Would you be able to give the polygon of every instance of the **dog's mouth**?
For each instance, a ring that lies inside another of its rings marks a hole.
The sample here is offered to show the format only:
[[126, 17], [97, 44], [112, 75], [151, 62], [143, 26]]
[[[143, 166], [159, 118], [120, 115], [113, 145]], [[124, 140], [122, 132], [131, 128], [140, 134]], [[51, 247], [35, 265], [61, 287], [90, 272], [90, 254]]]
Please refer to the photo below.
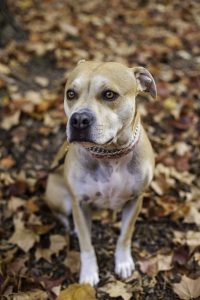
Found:
[[[118, 148], [109, 149], [109, 148], [97, 146], [85, 147], [95, 158], [104, 158], [113, 159], [121, 157], [129, 153], [135, 146], [138, 143], [140, 135], [140, 122], [138, 122], [135, 127], [134, 133], [132, 138], [125, 146]], [[113, 138], [112, 137], [105, 145], [104, 143], [105, 146], [112, 142]]]

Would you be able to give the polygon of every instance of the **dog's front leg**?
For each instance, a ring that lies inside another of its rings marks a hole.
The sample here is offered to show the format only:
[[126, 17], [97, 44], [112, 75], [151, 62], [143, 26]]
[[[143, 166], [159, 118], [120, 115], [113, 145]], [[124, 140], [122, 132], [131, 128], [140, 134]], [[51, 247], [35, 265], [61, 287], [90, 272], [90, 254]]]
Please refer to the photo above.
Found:
[[118, 240], [117, 243], [115, 254], [115, 272], [121, 277], [125, 279], [131, 275], [133, 270], [135, 269], [135, 265], [131, 254], [131, 240], [134, 229], [135, 223], [142, 206], [142, 197], [139, 197], [139, 198], [129, 202], [125, 207], [122, 214], [122, 223], [121, 232]]
[[95, 252], [91, 242], [90, 229], [88, 224], [88, 220], [86, 218], [84, 210], [75, 198], [73, 200], [72, 207], [73, 217], [77, 232], [80, 246], [81, 256], [81, 263], [80, 280], [79, 278], [80, 283], [88, 283], [92, 285], [93, 286], [97, 284], [99, 280], [98, 269], [98, 267]]

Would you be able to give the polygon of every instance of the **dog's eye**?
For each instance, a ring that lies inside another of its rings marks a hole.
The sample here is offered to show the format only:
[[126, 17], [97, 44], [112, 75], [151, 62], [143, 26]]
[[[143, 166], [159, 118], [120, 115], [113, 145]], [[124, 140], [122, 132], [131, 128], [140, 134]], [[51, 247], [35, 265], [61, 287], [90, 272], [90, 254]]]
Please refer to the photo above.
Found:
[[107, 90], [103, 92], [102, 95], [103, 99], [106, 100], [113, 100], [117, 99], [119, 95], [117, 93], [110, 90]]
[[70, 100], [72, 100], [76, 98], [77, 97], [77, 93], [73, 90], [69, 89], [66, 94], [67, 95], [67, 99]]

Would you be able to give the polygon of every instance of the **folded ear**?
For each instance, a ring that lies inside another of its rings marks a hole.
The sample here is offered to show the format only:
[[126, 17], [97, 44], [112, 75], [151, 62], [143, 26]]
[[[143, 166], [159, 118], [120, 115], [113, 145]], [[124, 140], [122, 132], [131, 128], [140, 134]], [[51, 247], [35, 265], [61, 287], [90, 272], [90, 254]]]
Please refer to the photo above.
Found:
[[143, 67], [135, 67], [131, 69], [133, 70], [137, 83], [137, 85], [138, 93], [142, 92], [150, 94], [152, 98], [156, 99], [157, 95], [157, 91], [155, 82], [152, 75], [151, 74], [148, 70]]

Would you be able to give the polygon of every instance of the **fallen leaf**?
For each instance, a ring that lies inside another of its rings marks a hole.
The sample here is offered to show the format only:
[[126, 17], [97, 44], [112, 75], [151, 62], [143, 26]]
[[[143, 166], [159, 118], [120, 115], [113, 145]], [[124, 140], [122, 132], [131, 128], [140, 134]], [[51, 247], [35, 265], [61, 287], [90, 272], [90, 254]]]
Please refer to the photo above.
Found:
[[184, 222], [187, 223], [194, 223], [198, 225], [200, 225], [200, 213], [198, 209], [196, 207], [192, 206], [187, 214], [184, 219]]
[[60, 235], [56, 234], [55, 235], [51, 235], [50, 238], [51, 245], [50, 246], [52, 249], [53, 253], [58, 254], [59, 252], [59, 251], [63, 250], [64, 247], [68, 246], [69, 241], [69, 237], [67, 235], [65, 236]]
[[31, 291], [23, 292], [13, 293], [9, 295], [9, 299], [18, 300], [44, 300], [48, 299], [48, 296], [46, 292], [41, 290], [33, 290], [35, 291]]
[[195, 261], [197, 262], [200, 267], [200, 253], [195, 253], [194, 256]]
[[11, 274], [18, 275], [20, 274], [20, 276], [25, 276], [25, 273], [26, 275], [28, 269], [27, 269], [26, 265], [25, 265], [28, 259], [26, 256], [19, 256], [21, 257], [16, 257], [13, 262], [9, 265], [9, 271]]
[[154, 180], [155, 181], [152, 181], [150, 185], [151, 185], [151, 187], [154, 191], [154, 192], [160, 196], [162, 196], [164, 193], [163, 189], [161, 188], [158, 182]]
[[182, 46], [182, 42], [180, 38], [177, 36], [173, 34], [169, 35], [169, 36], [165, 38], [165, 42], [169, 47], [174, 48], [180, 48]]
[[19, 122], [19, 121], [21, 113], [20, 111], [17, 111], [15, 112], [11, 115], [10, 116], [6, 116], [1, 123], [1, 127], [4, 129], [8, 130], [12, 128], [14, 126], [20, 123]]
[[[37, 247], [35, 255], [35, 256], [38, 261], [41, 257], [42, 258], [50, 262], [51, 262], [51, 258], [53, 254], [56, 254], [56, 256], [59, 252], [60, 251], [64, 249], [64, 247], [68, 246], [69, 242], [69, 238], [68, 235], [63, 236], [59, 235], [51, 235], [50, 238], [50, 246], [47, 248], [45, 248]], [[34, 225], [32, 230], [35, 232], [39, 233], [37, 234], [42, 234], [48, 232], [52, 227], [52, 225], [36, 225], [38, 224]], [[32, 229], [32, 224], [31, 227]]]
[[61, 29], [62, 30], [68, 34], [74, 36], [78, 36], [79, 33], [77, 27], [74, 26], [70, 24], [65, 22], [62, 22], [58, 25], [60, 25]]
[[49, 83], [49, 82], [48, 78], [40, 76], [36, 76], [34, 80], [36, 80], [34, 81], [42, 87], [47, 87]]
[[26, 203], [26, 205], [28, 209], [30, 212], [30, 213], [34, 213], [38, 211], [39, 211], [39, 207], [38, 204], [37, 204], [35, 199], [34, 198], [30, 198]]
[[25, 228], [24, 222], [23, 222], [21, 213], [19, 213], [14, 219], [14, 226], [15, 230], [13, 234], [9, 240], [9, 242], [15, 244], [24, 251], [27, 252], [32, 248], [36, 241], [37, 242], [39, 238], [39, 236], [29, 229]]
[[190, 254], [189, 247], [186, 245], [178, 247], [177, 247], [174, 251], [172, 260], [173, 264], [178, 264], [182, 266], [186, 265], [186, 264], [190, 258]]
[[102, 288], [101, 286], [101, 291], [103, 291], [109, 295], [111, 297], [115, 299], [118, 297], [120, 297], [124, 300], [130, 300], [132, 296], [132, 291], [129, 291], [130, 287], [130, 286], [120, 281], [116, 280], [117, 281], [110, 282], [105, 285]]
[[167, 255], [163, 255], [159, 254], [158, 255], [148, 258], [138, 261], [138, 263], [142, 272], [147, 274], [152, 277], [156, 275], [157, 275], [158, 272], [163, 271], [167, 271], [171, 269], [172, 269], [172, 254]]
[[29, 90], [31, 91], [27, 91], [25, 94], [26, 99], [32, 103], [34, 104], [38, 104], [40, 103], [42, 99], [41, 98], [41, 94], [38, 92], [33, 91]]
[[67, 254], [67, 256], [64, 261], [64, 265], [69, 268], [72, 273], [78, 273], [80, 269], [80, 252], [74, 251], [69, 251]]
[[10, 71], [9, 67], [1, 63], [0, 64], [0, 73], [2, 73], [6, 75], [7, 75], [11, 72]]
[[57, 298], [57, 300], [96, 300], [95, 291], [89, 284], [71, 284], [73, 285], [69, 285], [65, 290], [61, 291], [60, 295]]
[[180, 283], [173, 284], [173, 289], [176, 294], [183, 300], [190, 300], [196, 298], [200, 296], [200, 277], [196, 279], [192, 279], [184, 275], [183, 275]]
[[15, 161], [10, 155], [8, 156], [7, 156], [1, 159], [0, 162], [0, 168], [7, 169], [8, 169], [14, 166], [15, 165]]
[[177, 154], [180, 156], [186, 155], [184, 154], [187, 153], [190, 149], [190, 147], [187, 143], [183, 142], [177, 142], [175, 145], [175, 149]]
[[174, 231], [174, 235], [173, 242], [176, 244], [184, 245], [188, 245], [189, 247], [193, 249], [199, 246], [200, 236], [200, 232], [190, 231], [192, 230], [185, 232], [178, 231]]
[[19, 207], [24, 207], [26, 205], [26, 201], [23, 199], [16, 197], [13, 196], [9, 199], [8, 204], [8, 209], [12, 211], [12, 212], [16, 212]]
[[175, 109], [177, 105], [177, 99], [174, 97], [170, 97], [166, 98], [163, 104], [164, 108], [165, 108], [170, 111]]

